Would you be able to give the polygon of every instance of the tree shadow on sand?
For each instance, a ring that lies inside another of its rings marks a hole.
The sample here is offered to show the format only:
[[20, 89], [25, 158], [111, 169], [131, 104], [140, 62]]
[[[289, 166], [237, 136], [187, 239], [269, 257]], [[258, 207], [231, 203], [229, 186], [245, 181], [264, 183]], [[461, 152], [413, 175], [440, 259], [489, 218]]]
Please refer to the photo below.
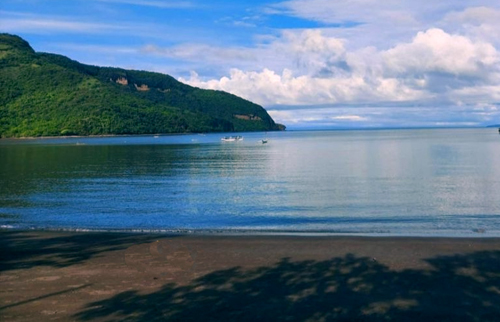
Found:
[[463, 255], [435, 257], [426, 261], [432, 266], [427, 270], [408, 269], [401, 271], [392, 270], [370, 258], [348, 255], [324, 261], [304, 261], [294, 262], [286, 258], [272, 266], [252, 269], [233, 268], [214, 272], [199, 278], [188, 285], [165, 284], [160, 291], [148, 294], [141, 294], [136, 291], [126, 291], [111, 298], [89, 304], [84, 310], [75, 316], [78, 320], [133, 321], [266, 321], [318, 321], [341, 320], [357, 321], [500, 321], [500, 251], [486, 251]]
[[150, 242], [157, 239], [159, 236], [149, 235], [136, 235], [116, 233], [117, 234], [101, 233], [72, 233], [68, 235], [55, 234], [40, 235], [27, 232], [7, 231], [0, 232], [0, 243], [1, 247], [0, 256], [0, 272], [16, 269], [25, 269], [40, 266], [64, 267], [80, 263], [105, 252], [125, 249], [133, 245]]

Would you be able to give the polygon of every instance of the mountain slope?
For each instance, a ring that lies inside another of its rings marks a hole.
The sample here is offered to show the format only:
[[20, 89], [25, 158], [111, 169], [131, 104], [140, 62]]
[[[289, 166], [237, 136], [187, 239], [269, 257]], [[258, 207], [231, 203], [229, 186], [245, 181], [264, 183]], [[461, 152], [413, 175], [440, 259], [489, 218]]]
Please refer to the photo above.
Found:
[[0, 137], [50, 136], [57, 135], [136, 134], [238, 131], [270, 131], [284, 128], [276, 124], [262, 107], [239, 97], [221, 91], [203, 90], [180, 83], [170, 76], [157, 73], [86, 65], [60, 55], [35, 52], [26, 41], [19, 37], [0, 33]]

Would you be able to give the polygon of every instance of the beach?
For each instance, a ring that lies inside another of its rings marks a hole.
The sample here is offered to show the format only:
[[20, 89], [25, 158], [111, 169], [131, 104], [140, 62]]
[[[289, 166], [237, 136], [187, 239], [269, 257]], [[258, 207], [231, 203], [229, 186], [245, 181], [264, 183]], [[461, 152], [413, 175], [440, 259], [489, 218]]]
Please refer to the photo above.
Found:
[[285, 320], [289, 321], [360, 320], [366, 321], [419, 320], [482, 321], [500, 319], [500, 238], [416, 238], [394, 237], [276, 236], [170, 235], [92, 232], [63, 232], [2, 230], [0, 234], [1, 245], [0, 270], [0, 320], [5, 321], [150, 321]]

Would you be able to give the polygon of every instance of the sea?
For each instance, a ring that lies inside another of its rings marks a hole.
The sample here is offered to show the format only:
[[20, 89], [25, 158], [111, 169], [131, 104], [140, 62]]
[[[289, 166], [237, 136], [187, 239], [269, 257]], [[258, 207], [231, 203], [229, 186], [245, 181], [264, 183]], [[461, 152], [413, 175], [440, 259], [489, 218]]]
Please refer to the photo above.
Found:
[[384, 236], [500, 237], [500, 136], [496, 128], [474, 128], [470, 129], [404, 129], [264, 132], [237, 134], [244, 136], [242, 141], [223, 142], [221, 138], [230, 134], [207, 134], [56, 138], [0, 140], [0, 228], [81, 231], [123, 231], [143, 233], [335, 235]]

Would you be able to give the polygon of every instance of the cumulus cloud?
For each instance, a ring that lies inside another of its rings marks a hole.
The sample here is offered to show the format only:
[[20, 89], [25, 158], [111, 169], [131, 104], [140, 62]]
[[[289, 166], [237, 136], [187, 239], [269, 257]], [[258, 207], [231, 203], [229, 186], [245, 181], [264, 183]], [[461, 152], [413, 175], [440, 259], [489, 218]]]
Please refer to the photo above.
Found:
[[473, 76], [480, 77], [488, 74], [487, 70], [496, 69], [499, 61], [499, 55], [494, 46], [488, 43], [482, 42], [473, 42], [466, 37], [458, 35], [451, 35], [440, 29], [430, 29], [424, 32], [419, 32], [415, 37], [411, 43], [403, 44], [397, 46], [383, 53], [383, 59], [386, 63], [388, 73], [401, 74], [425, 74], [434, 72], [451, 74], [458, 76]]
[[[88, 53], [105, 52], [140, 57], [138, 68], [145, 68], [174, 74], [182, 81], [198, 87], [227, 91], [263, 105], [277, 121], [287, 124], [319, 124], [336, 126], [353, 125], [399, 124], [405, 115], [412, 120], [418, 120], [421, 125], [457, 124], [467, 117], [465, 124], [479, 124], [492, 121], [500, 115], [497, 104], [500, 100], [500, 5], [487, 0], [467, 1], [356, 0], [344, 1], [316, 0], [289, 0], [267, 5], [260, 11], [255, 8], [241, 15], [218, 17], [213, 22], [218, 25], [245, 26], [236, 45], [229, 45], [223, 40], [205, 36], [198, 28], [196, 34], [181, 34], [173, 29], [155, 29], [159, 37], [154, 37], [148, 32], [156, 28], [124, 24], [93, 23], [92, 21], [39, 15], [16, 15], [9, 13], [0, 23], [6, 31], [15, 30], [36, 32], [85, 33], [94, 35], [102, 33], [141, 35], [148, 31], [146, 40], [120, 48], [82, 48]], [[141, 3], [135, 0], [101, 0], [110, 3], [131, 4], [157, 8], [170, 7], [186, 9], [196, 2], [182, 1], [166, 3], [154, 0]], [[321, 27], [312, 29], [277, 29], [266, 24], [266, 20], [282, 21], [308, 20]], [[422, 111], [433, 120], [430, 124], [416, 115]], [[283, 16], [297, 18], [283, 20]], [[249, 39], [241, 41], [245, 34]]]
[[296, 33], [289, 31], [285, 31], [281, 39], [270, 46], [276, 52], [283, 52], [288, 55], [292, 55], [296, 63], [299, 67], [304, 67], [308, 70], [312, 69], [316, 70], [324, 68], [343, 60], [346, 52], [343, 40], [331, 37], [324, 37], [320, 30], [306, 30], [300, 33]]
[[326, 72], [331, 65], [341, 66], [345, 65], [345, 55], [344, 40], [336, 38], [323, 36], [321, 30], [305, 30], [301, 32], [285, 30], [278, 36], [266, 37], [264, 41], [253, 47], [224, 47], [205, 44], [187, 43], [166, 47], [161, 47], [154, 45], [146, 45], [141, 49], [142, 53], [189, 61], [198, 62], [203, 56], [203, 63], [222, 68], [229, 66], [246, 70], [252, 70], [269, 68], [276, 71], [293, 68], [301, 73], [307, 73], [313, 69], [316, 73]]
[[289, 0], [268, 6], [268, 12], [277, 15], [287, 15], [328, 24], [344, 23], [346, 28], [329, 28], [328, 33], [333, 36], [350, 39], [349, 48], [358, 49], [367, 46], [375, 46], [381, 49], [388, 49], [397, 43], [406, 41], [417, 32], [437, 27], [449, 33], [459, 33], [484, 39], [496, 43], [500, 42], [499, 31], [499, 4], [489, 0], [476, 0], [472, 3], [468, 0], [441, 1], [427, 0], [416, 1], [408, 0], [389, 0], [385, 1], [371, 0], [332, 1], [327, 0]]
[[327, 78], [304, 75], [294, 76], [291, 70], [286, 69], [281, 73], [277, 73], [268, 69], [247, 72], [237, 69], [232, 69], [229, 76], [225, 76], [219, 79], [201, 80], [197, 74], [192, 74], [189, 79], [180, 78], [180, 80], [194, 86], [211, 89], [228, 91], [234, 94], [254, 101], [265, 106], [282, 105], [308, 105], [361, 103], [387, 101], [412, 101], [429, 96], [426, 92], [419, 89], [414, 89], [397, 79], [393, 78], [376, 78], [370, 79], [352, 74], [344, 76]]
[[[260, 50], [267, 51], [273, 50], [287, 53], [282, 62], [284, 68], [276, 70], [266, 68], [259, 70], [244, 70], [237, 68], [231, 69], [227, 76], [214, 79], [204, 79], [194, 72], [190, 78], [180, 80], [195, 86], [227, 91], [269, 107], [278, 106], [312, 106], [327, 105], [332, 107], [353, 106], [363, 104], [371, 104], [375, 106], [397, 105], [402, 107], [420, 105], [428, 106], [435, 105], [451, 106], [472, 105], [476, 103], [487, 104], [500, 99], [500, 88], [497, 84], [500, 79], [500, 54], [493, 45], [482, 40], [473, 40], [463, 35], [446, 33], [443, 29], [432, 28], [417, 33], [409, 42], [397, 44], [386, 50], [381, 50], [371, 47], [350, 51], [345, 46], [346, 40], [327, 36], [318, 31], [287, 32]], [[300, 113], [295, 109], [287, 112], [274, 111], [274, 116], [280, 121], [292, 123], [319, 123], [312, 108], [307, 116], [297, 117]], [[362, 115], [345, 113], [343, 115], [329, 116], [325, 114], [322, 118], [323, 122], [336, 123], [347, 120], [354, 122], [369, 120]], [[361, 118], [352, 117], [348, 120], [349, 115], [357, 115]], [[490, 112], [496, 116], [499, 112], [495, 110]]]
[[475, 7], [468, 8], [462, 11], [454, 11], [447, 14], [445, 16], [439, 24], [443, 26], [444, 28], [453, 29], [472, 38], [483, 40], [496, 44], [500, 44], [500, 9], [483, 6]]
[[[281, 105], [345, 104], [367, 102], [413, 101], [435, 98], [435, 92], [441, 92], [442, 86], [457, 89], [472, 86], [469, 80], [474, 79], [475, 85], [479, 85], [476, 80], [481, 79], [484, 84], [498, 79], [499, 73], [497, 66], [499, 61], [499, 54], [491, 44], [479, 41], [474, 42], [463, 36], [449, 34], [440, 29], [430, 29], [416, 35], [411, 42], [399, 44], [386, 51], [364, 50], [350, 52], [345, 49], [343, 40], [325, 36], [318, 32], [305, 31], [299, 34], [285, 33], [283, 37], [267, 47], [288, 53], [288, 66], [280, 70], [263, 69], [259, 71], [246, 71], [236, 68], [231, 70], [228, 76], [217, 79], [202, 80], [196, 73], [190, 78], [181, 80], [196, 86], [227, 91], [266, 105]], [[436, 87], [436, 79], [447, 82]], [[449, 99], [443, 95], [440, 100]]]

